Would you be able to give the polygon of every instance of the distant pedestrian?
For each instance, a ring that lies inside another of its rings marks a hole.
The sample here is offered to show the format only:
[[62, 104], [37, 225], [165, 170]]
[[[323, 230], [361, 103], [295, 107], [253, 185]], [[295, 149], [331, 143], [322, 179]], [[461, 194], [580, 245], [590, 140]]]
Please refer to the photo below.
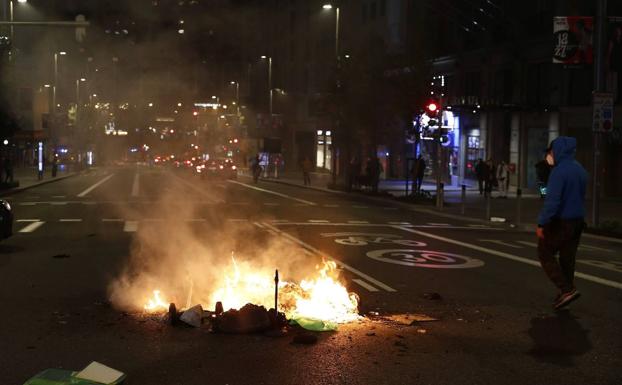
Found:
[[372, 192], [377, 193], [378, 191], [380, 176], [383, 171], [383, 168], [378, 157], [374, 155], [368, 162], [367, 171], [368, 169], [368, 177], [370, 181]]
[[[554, 140], [549, 147], [546, 161], [553, 167], [547, 184], [547, 194], [538, 219], [537, 235], [538, 239], [538, 256], [545, 273], [560, 291], [554, 302], [554, 309], [560, 309], [578, 298], [580, 294], [574, 286], [574, 272], [576, 255], [581, 235], [585, 225], [584, 219], [585, 213], [584, 204], [587, 179], [587, 171], [575, 160], [576, 138], [561, 136]], [[555, 258], [559, 252], [559, 261]]]
[[482, 158], [479, 158], [478, 162], [475, 167], [475, 171], [478, 181], [480, 195], [484, 194], [486, 186], [486, 181], [489, 177], [490, 170], [487, 164], [483, 160]]
[[57, 155], [54, 155], [54, 157], [52, 161], [52, 177], [56, 177], [57, 176], [58, 166], [58, 159]]
[[538, 186], [541, 198], [545, 198], [546, 194], [546, 187], [552, 167], [547, 161], [545, 155], [545, 159], [543, 159], [537, 163], [535, 165], [537, 181]]
[[305, 186], [311, 185], [311, 182], [310, 173], [312, 169], [312, 164], [309, 158], [310, 157], [305, 157], [302, 162], [303, 180]]
[[259, 153], [253, 159], [251, 162], [251, 170], [253, 178], [254, 183], [258, 183], [258, 182], [262, 169], [261, 169]]
[[417, 194], [421, 192], [421, 188], [423, 179], [425, 174], [426, 167], [426, 163], [420, 154], [415, 161], [411, 170], [411, 174], [413, 179], [413, 193]]
[[349, 186], [350, 190], [353, 188], [358, 188], [360, 184], [361, 163], [358, 156], [354, 156], [351, 161], [349, 167]]
[[5, 183], [12, 183], [13, 181], [13, 166], [10, 157], [6, 156], [4, 160], [3, 167], [5, 175]]
[[502, 162], [497, 166], [496, 175], [497, 182], [500, 195], [498, 196], [501, 198], [507, 198], [507, 190], [508, 192], [510, 174], [508, 165], [504, 161], [500, 161]]

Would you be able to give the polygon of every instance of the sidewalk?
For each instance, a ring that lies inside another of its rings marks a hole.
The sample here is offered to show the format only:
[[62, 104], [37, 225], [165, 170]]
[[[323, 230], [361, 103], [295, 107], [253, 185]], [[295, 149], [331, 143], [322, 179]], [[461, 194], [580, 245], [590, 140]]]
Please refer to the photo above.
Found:
[[[461, 197], [461, 187], [455, 186], [446, 186], [445, 191], [444, 207], [441, 211], [432, 205], [403, 203], [391, 198], [403, 197], [405, 192], [404, 180], [385, 180], [380, 182], [378, 196], [367, 192], [356, 191], [351, 193], [361, 196], [365, 196], [375, 199], [390, 199], [394, 202], [424, 209], [431, 210], [462, 219], [466, 218], [487, 221], [492, 217], [501, 218], [504, 222], [512, 224], [519, 224], [524, 228], [535, 228], [538, 214], [544, 201], [538, 194], [530, 193], [524, 194], [520, 200], [520, 219], [518, 211], [519, 207], [515, 189], [511, 189], [508, 198], [499, 198], [498, 192], [494, 191], [490, 200], [490, 217], [487, 217], [487, 204], [486, 199], [475, 187], [467, 188], [464, 210]], [[285, 172], [277, 178], [262, 178], [262, 180], [315, 189], [327, 192], [344, 192], [328, 189], [327, 185], [331, 180], [331, 175], [327, 173], [311, 173], [311, 186], [304, 186], [301, 173]], [[622, 199], [602, 199], [601, 204], [601, 223], [619, 221], [622, 216]], [[425, 180], [422, 189], [435, 194], [437, 186]], [[586, 200], [586, 219], [591, 218], [591, 202]], [[247, 170], [241, 170], [240, 174], [250, 176]], [[401, 183], [401, 190], [397, 189]], [[410, 185], [408, 191], [412, 191]]]
[[14, 182], [19, 182], [19, 186], [11, 188], [4, 188], [0, 187], [0, 194], [6, 195], [16, 193], [37, 186], [49, 183], [76, 175], [78, 173], [66, 167], [59, 167], [56, 178], [52, 178], [50, 166], [44, 172], [43, 178], [39, 180], [36, 167], [20, 167], [13, 170], [14, 173], [13, 178]]

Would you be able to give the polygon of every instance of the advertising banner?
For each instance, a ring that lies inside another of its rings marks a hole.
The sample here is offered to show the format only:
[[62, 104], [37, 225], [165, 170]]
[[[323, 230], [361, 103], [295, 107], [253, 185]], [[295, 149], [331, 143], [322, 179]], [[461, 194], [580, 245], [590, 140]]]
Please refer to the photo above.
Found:
[[593, 62], [593, 18], [582, 16], [562, 16], [560, 17], [554, 17], [553, 24], [554, 42], [553, 63], [582, 66], [583, 65], [591, 65]]

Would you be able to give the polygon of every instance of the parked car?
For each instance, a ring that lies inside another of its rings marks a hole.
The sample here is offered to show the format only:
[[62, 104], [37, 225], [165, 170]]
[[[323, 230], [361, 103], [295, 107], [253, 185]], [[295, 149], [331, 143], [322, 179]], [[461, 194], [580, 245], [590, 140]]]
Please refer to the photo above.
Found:
[[11, 206], [8, 202], [4, 200], [0, 200], [0, 239], [4, 239], [10, 237], [13, 231], [13, 223], [14, 217]]

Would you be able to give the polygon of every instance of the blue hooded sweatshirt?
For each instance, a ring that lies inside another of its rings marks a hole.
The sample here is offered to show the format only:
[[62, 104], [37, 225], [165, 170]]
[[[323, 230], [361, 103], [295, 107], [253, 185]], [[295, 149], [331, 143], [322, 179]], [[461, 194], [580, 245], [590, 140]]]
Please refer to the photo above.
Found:
[[544, 204], [538, 218], [538, 225], [543, 226], [549, 223], [554, 219], [583, 219], [585, 215], [584, 203], [586, 190], [587, 176], [586, 170], [575, 160], [576, 144], [576, 139], [572, 137], [559, 136], [552, 143], [553, 155], [555, 164], [551, 172], [547, 185], [547, 193]]

